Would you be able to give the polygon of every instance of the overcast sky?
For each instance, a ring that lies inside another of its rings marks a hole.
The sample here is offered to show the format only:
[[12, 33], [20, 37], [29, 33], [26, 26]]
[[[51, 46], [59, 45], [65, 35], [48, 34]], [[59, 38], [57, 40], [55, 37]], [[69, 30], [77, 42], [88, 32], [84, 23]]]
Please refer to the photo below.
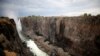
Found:
[[100, 3], [99, 5], [100, 1], [100, 0], [0, 0], [0, 16], [2, 16], [2, 15], [14, 17], [15, 16], [23, 16], [34, 15], [49, 16], [59, 16], [63, 15], [64, 16], [75, 16], [85, 13], [90, 13], [94, 15], [99, 14], [100, 14]]

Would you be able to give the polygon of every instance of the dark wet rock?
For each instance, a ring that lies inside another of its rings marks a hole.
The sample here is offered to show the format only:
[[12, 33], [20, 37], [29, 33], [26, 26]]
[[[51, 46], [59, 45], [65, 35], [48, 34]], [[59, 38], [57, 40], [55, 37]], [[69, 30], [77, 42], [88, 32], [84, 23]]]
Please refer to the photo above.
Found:
[[97, 48], [100, 50], [100, 34], [99, 36], [95, 36], [94, 42]]

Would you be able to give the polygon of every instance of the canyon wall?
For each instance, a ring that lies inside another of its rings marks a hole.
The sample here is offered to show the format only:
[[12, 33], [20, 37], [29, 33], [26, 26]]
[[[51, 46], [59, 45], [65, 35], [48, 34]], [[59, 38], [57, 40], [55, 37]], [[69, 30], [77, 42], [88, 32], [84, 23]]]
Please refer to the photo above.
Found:
[[22, 26], [22, 32], [28, 37], [34, 40], [36, 44], [37, 44], [39, 48], [47, 53], [51, 56], [100, 56], [100, 16], [86, 16], [70, 17], [50, 17], [34, 16], [28, 16], [30, 17], [25, 17], [21, 18]]

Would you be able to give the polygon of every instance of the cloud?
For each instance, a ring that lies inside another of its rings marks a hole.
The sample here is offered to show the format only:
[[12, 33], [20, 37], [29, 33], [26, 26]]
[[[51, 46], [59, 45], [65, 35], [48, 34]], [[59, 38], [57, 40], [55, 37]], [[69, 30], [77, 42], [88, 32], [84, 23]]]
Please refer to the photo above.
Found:
[[91, 8], [89, 9], [85, 9], [72, 12], [66, 13], [62, 14], [64, 15], [71, 16], [78, 16], [83, 14], [86, 13], [94, 15], [100, 14], [100, 8]]
[[[62, 15], [78, 15], [85, 12], [95, 14], [99, 14], [98, 9], [100, 9], [100, 3], [99, 5], [100, 0], [1, 0], [0, 4], [0, 8], [2, 8], [2, 10], [0, 9], [1, 12], [3, 9], [4, 14], [6, 10], [12, 13], [13, 14], [14, 13], [19, 16], [35, 15], [50, 16], [59, 15], [57, 16]], [[91, 10], [91, 8], [93, 8], [96, 10]]]

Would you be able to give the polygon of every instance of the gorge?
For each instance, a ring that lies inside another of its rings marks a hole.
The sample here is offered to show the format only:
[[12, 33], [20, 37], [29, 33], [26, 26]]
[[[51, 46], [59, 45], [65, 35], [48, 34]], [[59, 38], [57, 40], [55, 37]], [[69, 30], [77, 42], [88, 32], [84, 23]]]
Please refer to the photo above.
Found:
[[20, 19], [15, 18], [13, 19], [6, 17], [0, 17], [0, 55], [5, 56], [38, 56], [100, 56], [100, 23], [100, 16], [86, 16], [68, 17], [52, 17], [34, 16], [29, 16], [27, 17], [20, 17]]

